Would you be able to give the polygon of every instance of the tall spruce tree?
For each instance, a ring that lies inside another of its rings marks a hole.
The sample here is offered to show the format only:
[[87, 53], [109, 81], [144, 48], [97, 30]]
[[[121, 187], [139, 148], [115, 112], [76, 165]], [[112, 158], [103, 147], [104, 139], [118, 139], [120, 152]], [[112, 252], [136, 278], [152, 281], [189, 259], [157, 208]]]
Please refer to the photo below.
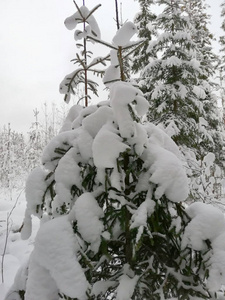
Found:
[[140, 8], [140, 12], [138, 12], [136, 16], [134, 21], [137, 27], [138, 31], [138, 37], [143, 40], [143, 44], [134, 52], [132, 64], [132, 71], [134, 72], [138, 72], [144, 68], [149, 62], [149, 55], [147, 52], [148, 46], [153, 34], [155, 31], [153, 26], [152, 26], [154, 19], [155, 21], [156, 16], [153, 12], [152, 14], [151, 8], [155, 1], [153, 0], [140, 0], [139, 2]]
[[[223, 213], [210, 205], [196, 203], [184, 209], [182, 203], [188, 196], [187, 178], [181, 161], [178, 147], [166, 133], [151, 123], [142, 124], [142, 119], [149, 107], [148, 101], [144, 98], [141, 91], [126, 81], [110, 82], [110, 100], [96, 105], [83, 108], [77, 105], [73, 106], [65, 121], [67, 129], [54, 138], [44, 150], [42, 160], [44, 167], [35, 169], [29, 176], [26, 187], [27, 207], [22, 234], [23, 238], [28, 237], [31, 231], [31, 216], [35, 215], [44, 221], [37, 235], [34, 250], [27, 265], [21, 268], [5, 300], [53, 300], [114, 299], [118, 300], [143, 299], [177, 299], [181, 300], [202, 299], [216, 299], [219, 290], [224, 281], [225, 267], [225, 244], [220, 242], [225, 234], [225, 223]], [[122, 48], [130, 44], [132, 24], [128, 23], [118, 31], [113, 41], [124, 42]], [[116, 66], [114, 58], [109, 70]], [[218, 265], [218, 258], [223, 263]]]
[[[215, 74], [215, 69], [219, 62], [219, 58], [213, 51], [212, 45], [213, 37], [208, 28], [210, 17], [207, 13], [207, 6], [204, 0], [199, 1], [185, 1], [184, 9], [188, 14], [190, 21], [192, 25], [192, 38], [197, 46], [197, 51], [196, 56], [200, 64], [201, 69], [201, 73], [199, 77], [199, 83], [204, 89], [205, 93], [205, 97], [202, 101], [203, 105], [203, 113], [202, 117], [208, 122], [207, 130], [212, 136], [213, 144], [206, 141], [203, 146], [205, 148], [205, 152], [210, 151], [215, 153], [217, 162], [224, 161], [223, 148], [222, 144], [224, 144], [222, 135], [223, 127], [221, 117], [217, 105], [217, 100], [215, 96], [213, 96], [212, 91], [215, 87], [215, 83], [213, 83], [212, 79]], [[221, 163], [220, 165], [224, 167]]]
[[[148, 50], [152, 55], [150, 61], [141, 74], [142, 84], [142, 88], [149, 100], [151, 107], [149, 119], [157, 124], [162, 123], [166, 126], [172, 125], [175, 131], [174, 140], [180, 144], [187, 144], [191, 147], [195, 148], [198, 142], [198, 122], [202, 109], [201, 102], [199, 98], [204, 95], [203, 89], [198, 89], [198, 79], [200, 71], [199, 67], [199, 63], [196, 58], [197, 47], [192, 38], [191, 26], [188, 17], [182, 13], [181, 1], [168, 1], [160, 0], [156, 3], [166, 6], [163, 11], [156, 19], [156, 26], [160, 32], [157, 38], [150, 43]], [[198, 92], [198, 98], [195, 96]]]
[[192, 38], [197, 45], [198, 49], [197, 54], [197, 58], [201, 65], [202, 73], [202, 79], [205, 79], [209, 81], [209, 77], [214, 75], [215, 71], [215, 67], [218, 63], [218, 57], [213, 51], [212, 42], [214, 38], [208, 27], [210, 21], [210, 17], [207, 13], [207, 8], [209, 7], [205, 2], [205, 0], [196, 0], [190, 1], [184, 0], [184, 5], [183, 10], [187, 13], [189, 18], [192, 25]]
[[[155, 2], [162, 6], [163, 11], [155, 20], [155, 26], [159, 31], [155, 38], [149, 43], [148, 52], [150, 56], [149, 62], [141, 72], [140, 79], [140, 87], [150, 103], [149, 120], [156, 124], [160, 124], [164, 126], [166, 131], [181, 148], [186, 158], [190, 171], [190, 176], [195, 178], [195, 174], [199, 174], [204, 157], [211, 151], [216, 155], [215, 161], [223, 170], [224, 166], [224, 157], [223, 152], [224, 138], [222, 125], [219, 116], [216, 97], [212, 93], [212, 86], [210, 77], [213, 72], [213, 63], [216, 58], [212, 51], [211, 42], [212, 37], [207, 28], [206, 15], [201, 1], [198, 1], [197, 9], [192, 10], [192, 2], [187, 1], [169, 1], [159, 0]], [[194, 168], [198, 164], [198, 171]]]

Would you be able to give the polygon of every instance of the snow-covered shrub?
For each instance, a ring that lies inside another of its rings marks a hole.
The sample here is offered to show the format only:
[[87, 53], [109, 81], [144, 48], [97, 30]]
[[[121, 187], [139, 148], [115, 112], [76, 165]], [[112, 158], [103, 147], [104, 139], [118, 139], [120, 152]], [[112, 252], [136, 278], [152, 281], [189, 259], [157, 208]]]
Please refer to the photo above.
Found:
[[[26, 239], [31, 231], [31, 216], [35, 215], [42, 219], [42, 224], [36, 238], [34, 249], [28, 264], [28, 272], [23, 268], [21, 273], [22, 279], [18, 274], [6, 300], [12, 300], [12, 295], [17, 300], [57, 300], [114, 299], [119, 300], [144, 299], [215, 299], [217, 291], [224, 282], [223, 276], [225, 263], [218, 265], [218, 260], [223, 259], [224, 244], [220, 240], [225, 234], [224, 218], [220, 212], [205, 204], [192, 205], [185, 210], [181, 202], [186, 200], [189, 193], [187, 176], [181, 161], [179, 149], [169, 136], [158, 127], [150, 123], [142, 123], [143, 116], [148, 112], [149, 104], [139, 89], [128, 82], [109, 80], [110, 100], [83, 109], [76, 105], [71, 110], [60, 133], [46, 146], [42, 157], [43, 169], [36, 169], [30, 176], [27, 182], [27, 207], [22, 234]], [[129, 38], [134, 27], [130, 23], [119, 31], [114, 40], [121, 48], [121, 37], [127, 29]]]

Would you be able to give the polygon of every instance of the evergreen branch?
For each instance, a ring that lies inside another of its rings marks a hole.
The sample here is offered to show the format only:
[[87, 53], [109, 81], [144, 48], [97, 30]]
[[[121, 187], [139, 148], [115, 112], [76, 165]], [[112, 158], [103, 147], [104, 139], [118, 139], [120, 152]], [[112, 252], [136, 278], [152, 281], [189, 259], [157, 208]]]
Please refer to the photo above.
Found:
[[124, 47], [123, 46], [123, 50], [127, 50], [128, 49], [136, 46], [137, 45], [141, 46], [147, 41], [145, 40], [139, 40], [141, 41], [132, 42], [131, 44]]
[[115, 47], [108, 43], [102, 40], [100, 40], [96, 38], [90, 37], [92, 36], [87, 36], [87, 39], [90, 39], [96, 42], [106, 46], [113, 49], [117, 51], [118, 49], [119, 48]]
[[[81, 100], [86, 99], [86, 96], [85, 95], [81, 97], [80, 97], [78, 101], [77, 100], [77, 105]], [[87, 94], [88, 99], [90, 99], [92, 98], [88, 95]]]
[[69, 83], [65, 84], [66, 87], [67, 85], [67, 92], [65, 93], [64, 102], [65, 100], [65, 103], [68, 96], [68, 92], [69, 93], [71, 89], [72, 91], [72, 93], [75, 94], [73, 89], [72, 86], [72, 82], [74, 82], [77, 84], [78, 84], [81, 82], [79, 81], [76, 83], [75, 78], [77, 77], [80, 72], [84, 72], [84, 70], [80, 68], [74, 73], [74, 75], [70, 78], [65, 78], [70, 81], [69, 82]]
[[89, 70], [89, 71], [94, 73], [95, 74], [96, 73], [102, 75], [106, 72], [104, 70], [90, 69]]
[[73, 2], [75, 5], [81, 17], [83, 18], [82, 12], [81, 11], [75, 0], [73, 0]]
[[77, 43], [76, 45], [78, 48], [83, 47], [83, 44]]
[[75, 5], [79, 13], [83, 20], [83, 22], [86, 22], [89, 17], [102, 5], [100, 4], [99, 4], [91, 10], [87, 16], [88, 17], [84, 17], [80, 9], [75, 0], [73, 0], [73, 2]]
[[54, 172], [53, 171], [49, 173], [48, 173], [46, 177], [45, 176], [45, 181], [47, 181], [53, 174], [54, 176]]
[[93, 82], [88, 82], [90, 81], [87, 82], [89, 89], [90, 90], [97, 96], [98, 96], [97, 90], [95, 86], [94, 85], [96, 84], [97, 86], [99, 85], [95, 83]]
[[87, 69], [88, 69], [100, 63], [104, 64], [105, 66], [104, 62], [105, 60], [109, 60], [110, 56], [111, 55], [106, 55], [108, 56], [102, 57], [100, 58], [95, 61], [91, 62], [87, 67]]
[[85, 71], [87, 68], [84, 62], [85, 61], [81, 59], [78, 53], [76, 53], [77, 59], [78, 61], [82, 66]]
[[[129, 52], [128, 51], [128, 55], [127, 53], [123, 58], [127, 58], [128, 57], [134, 52], [140, 48], [142, 47], [142, 45], [147, 41], [142, 41], [137, 47], [133, 49]], [[130, 48], [123, 48], [123, 50], [128, 49]], [[134, 45], [130, 47], [136, 46]]]
[[104, 82], [104, 84], [106, 84], [116, 82], [121, 80], [119, 79], [116, 79], [112, 80]]
[[99, 4], [91, 10], [86, 18], [86, 21], [101, 5], [102, 4]]

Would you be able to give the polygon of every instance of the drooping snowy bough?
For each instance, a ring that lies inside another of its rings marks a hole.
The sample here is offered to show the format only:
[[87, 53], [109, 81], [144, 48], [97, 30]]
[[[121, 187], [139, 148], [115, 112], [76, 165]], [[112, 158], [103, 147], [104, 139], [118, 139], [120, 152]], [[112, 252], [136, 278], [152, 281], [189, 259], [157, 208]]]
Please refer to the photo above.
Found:
[[[28, 272], [22, 272], [24, 280], [18, 276], [6, 299], [47, 300], [70, 299], [115, 299], [119, 300], [138, 299], [194, 299], [193, 297], [212, 299], [214, 294], [224, 282], [225, 266], [225, 248], [223, 240], [225, 226], [224, 217], [217, 209], [205, 204], [193, 204], [185, 210], [181, 204], [188, 196], [188, 187], [186, 175], [179, 157], [179, 151], [175, 143], [159, 128], [150, 123], [142, 124], [141, 119], [148, 109], [148, 104], [140, 91], [129, 83], [119, 82], [113, 84], [110, 89], [110, 101], [82, 109], [78, 106], [73, 106], [65, 123], [65, 130], [53, 139], [45, 149], [42, 157], [44, 170], [38, 168], [28, 178], [26, 191], [28, 203], [22, 234], [26, 239], [31, 231], [31, 214], [45, 219], [36, 237], [35, 246], [28, 265]], [[23, 282], [23, 287], [19, 285], [18, 278]]]

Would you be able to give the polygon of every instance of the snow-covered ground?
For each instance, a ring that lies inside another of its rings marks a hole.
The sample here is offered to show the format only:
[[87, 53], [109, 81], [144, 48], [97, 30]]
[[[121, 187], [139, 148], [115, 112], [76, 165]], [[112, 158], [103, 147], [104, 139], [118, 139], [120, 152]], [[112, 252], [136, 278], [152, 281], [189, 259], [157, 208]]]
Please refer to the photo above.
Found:
[[[3, 300], [8, 290], [12, 284], [16, 273], [18, 269], [27, 259], [29, 255], [33, 248], [33, 245], [36, 233], [39, 226], [39, 220], [35, 218], [33, 221], [33, 232], [31, 237], [27, 240], [21, 240], [20, 232], [17, 232], [21, 226], [23, 222], [24, 214], [26, 206], [25, 194], [23, 189], [18, 189], [11, 192], [3, 190], [0, 190], [0, 268], [1, 272], [0, 277], [0, 300]], [[8, 232], [8, 238], [6, 237]]]

